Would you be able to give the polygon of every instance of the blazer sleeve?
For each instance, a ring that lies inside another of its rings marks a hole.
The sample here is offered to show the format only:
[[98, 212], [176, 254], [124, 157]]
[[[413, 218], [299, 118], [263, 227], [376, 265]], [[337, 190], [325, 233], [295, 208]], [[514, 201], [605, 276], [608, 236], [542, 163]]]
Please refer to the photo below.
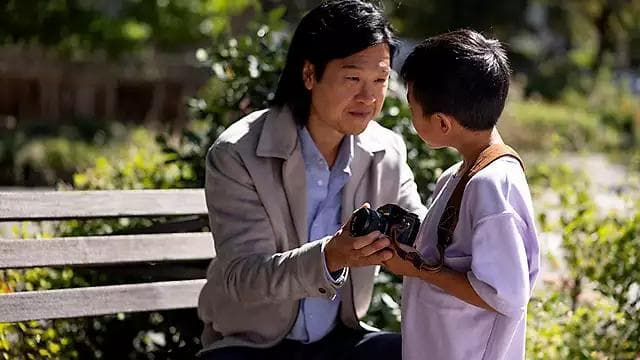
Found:
[[208, 270], [208, 281], [216, 281], [221, 283], [224, 290], [232, 300], [247, 304], [271, 303], [286, 300], [295, 300], [307, 297], [325, 297], [332, 300], [336, 296], [335, 289], [326, 275], [322, 255], [322, 245], [329, 237], [310, 242], [292, 250], [281, 252], [277, 251], [275, 235], [265, 208], [256, 190], [254, 182], [240, 156], [229, 143], [217, 143], [207, 153], [205, 191], [210, 222], [215, 244], [216, 256]]

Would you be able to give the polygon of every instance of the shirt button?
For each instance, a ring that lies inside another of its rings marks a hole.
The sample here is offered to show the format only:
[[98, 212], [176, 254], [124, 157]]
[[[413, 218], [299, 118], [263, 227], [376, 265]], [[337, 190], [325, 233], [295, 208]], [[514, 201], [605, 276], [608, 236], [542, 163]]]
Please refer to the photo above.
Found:
[[322, 186], [323, 185], [323, 181], [322, 180], [318, 180], [317, 183], [318, 186]]
[[326, 292], [327, 291], [323, 288], [319, 288], [318, 290], [321, 294], [325, 294]]

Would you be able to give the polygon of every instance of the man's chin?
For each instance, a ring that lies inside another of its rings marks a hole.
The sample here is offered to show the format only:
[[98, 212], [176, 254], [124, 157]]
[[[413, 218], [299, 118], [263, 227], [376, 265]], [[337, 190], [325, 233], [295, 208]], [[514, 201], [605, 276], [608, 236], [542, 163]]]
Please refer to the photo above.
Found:
[[347, 130], [346, 134], [351, 135], [358, 135], [362, 133], [366, 130], [373, 120], [374, 119], [366, 119], [368, 120], [363, 120], [348, 129], [345, 130]]

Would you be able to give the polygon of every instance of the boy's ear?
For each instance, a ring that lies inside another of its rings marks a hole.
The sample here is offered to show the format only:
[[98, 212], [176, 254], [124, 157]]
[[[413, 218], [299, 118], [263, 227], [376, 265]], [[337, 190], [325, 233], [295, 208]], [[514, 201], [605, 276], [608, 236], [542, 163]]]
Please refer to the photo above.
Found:
[[436, 119], [439, 127], [442, 133], [446, 135], [447, 134], [452, 131], [454, 123], [454, 121], [452, 117], [446, 114], [442, 113], [437, 113], [433, 115], [437, 118]]
[[314, 87], [315, 83], [315, 66], [312, 64], [307, 60], [305, 60], [302, 71], [303, 82], [306, 89], [310, 90]]

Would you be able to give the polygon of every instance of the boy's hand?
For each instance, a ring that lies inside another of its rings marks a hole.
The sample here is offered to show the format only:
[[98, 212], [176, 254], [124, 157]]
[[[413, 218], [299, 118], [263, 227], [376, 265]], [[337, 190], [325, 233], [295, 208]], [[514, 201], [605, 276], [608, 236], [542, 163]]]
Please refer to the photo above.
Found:
[[[395, 250], [393, 250], [393, 257], [390, 259], [383, 262], [383, 264], [388, 270], [397, 275], [418, 277], [419, 270], [414, 267], [412, 263], [408, 261], [403, 259], [399, 256]], [[393, 249], [392, 245], [389, 249]]]

